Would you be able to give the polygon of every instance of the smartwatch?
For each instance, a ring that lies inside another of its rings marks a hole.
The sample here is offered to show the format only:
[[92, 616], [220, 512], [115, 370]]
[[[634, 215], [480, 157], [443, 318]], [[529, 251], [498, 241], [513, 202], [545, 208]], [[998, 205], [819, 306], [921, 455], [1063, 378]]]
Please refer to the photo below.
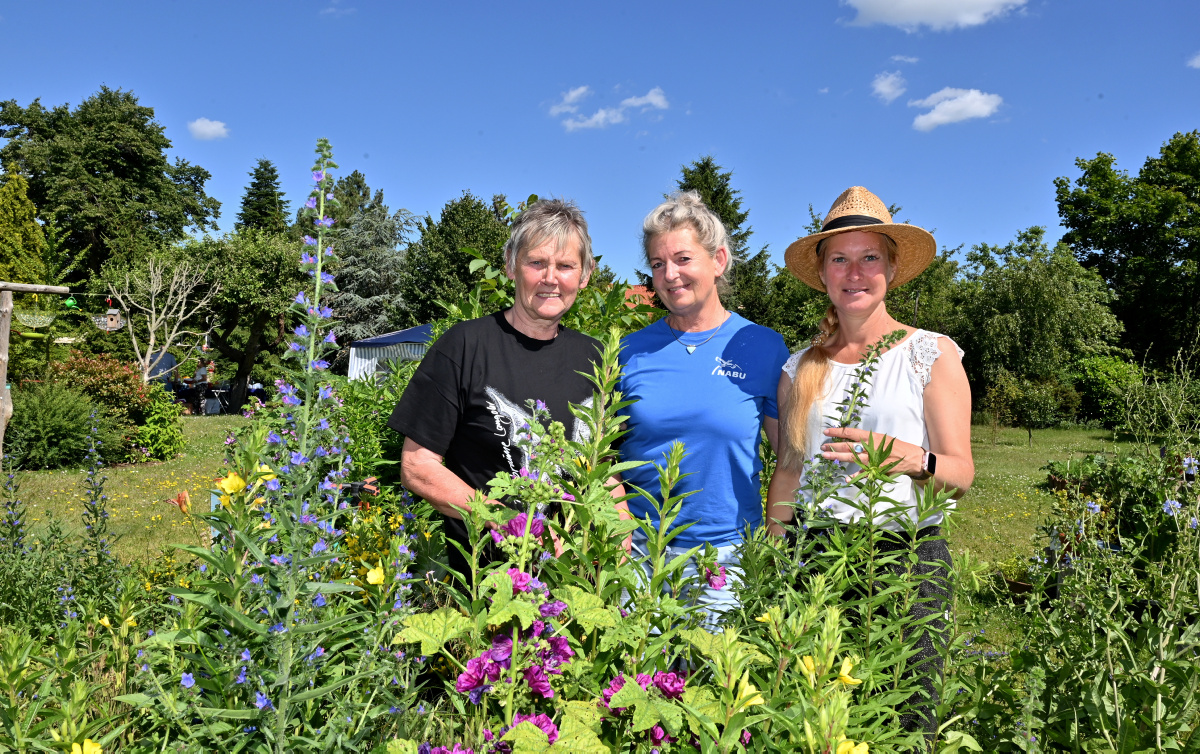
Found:
[[921, 480], [928, 479], [934, 475], [936, 470], [936, 455], [930, 451], [925, 451], [923, 455], [921, 474], [913, 478]]

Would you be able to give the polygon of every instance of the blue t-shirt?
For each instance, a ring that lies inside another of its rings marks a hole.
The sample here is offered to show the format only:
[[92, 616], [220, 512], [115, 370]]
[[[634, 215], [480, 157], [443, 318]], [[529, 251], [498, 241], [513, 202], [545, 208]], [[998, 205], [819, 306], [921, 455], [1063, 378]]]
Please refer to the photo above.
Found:
[[[675, 526], [696, 521], [671, 543], [688, 548], [707, 542], [717, 546], [739, 542], [745, 526], [761, 524], [763, 504], [760, 492], [759, 436], [765, 418], [778, 418], [776, 398], [781, 369], [789, 354], [781, 335], [733, 313], [713, 337], [690, 354], [670, 331], [665, 318], [624, 338], [620, 359], [623, 370], [620, 386], [624, 399], [637, 401], [626, 409], [629, 431], [621, 443], [621, 460], [649, 461], [661, 465], [676, 439], [686, 446], [680, 472], [685, 475], [673, 492], [698, 491], [685, 499]], [[650, 464], [622, 473], [625, 480], [656, 496], [660, 493], [656, 468]], [[650, 502], [639, 496], [629, 501], [630, 510], [636, 517], [658, 519]], [[699, 344], [715, 332], [676, 333], [683, 344]]]

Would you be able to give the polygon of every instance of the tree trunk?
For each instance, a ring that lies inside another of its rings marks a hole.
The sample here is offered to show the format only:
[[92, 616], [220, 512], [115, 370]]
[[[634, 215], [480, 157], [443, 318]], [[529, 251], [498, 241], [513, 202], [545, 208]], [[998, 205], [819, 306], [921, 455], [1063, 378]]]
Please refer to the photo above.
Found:
[[1028, 437], [1028, 446], [1032, 448], [1032, 429], [1031, 427], [1027, 427]]
[[246, 401], [250, 375], [263, 344], [263, 331], [270, 319], [267, 315], [256, 318], [251, 326], [248, 338], [239, 360], [236, 373], [230, 385], [229, 406], [231, 410], [240, 410]]
[[3, 443], [5, 431], [13, 412], [11, 396], [7, 386], [7, 373], [9, 357], [9, 347], [13, 301], [12, 292], [8, 290], [0, 291], [0, 458], [3, 458]]

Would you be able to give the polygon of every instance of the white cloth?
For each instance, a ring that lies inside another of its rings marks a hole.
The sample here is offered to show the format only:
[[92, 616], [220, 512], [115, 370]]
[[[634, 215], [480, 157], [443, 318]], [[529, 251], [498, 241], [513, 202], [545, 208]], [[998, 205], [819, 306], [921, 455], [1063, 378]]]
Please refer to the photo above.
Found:
[[[929, 441], [924, 415], [924, 390], [931, 378], [931, 368], [941, 353], [937, 340], [944, 335], [917, 329], [908, 338], [881, 355], [867, 392], [867, 406], [862, 413], [860, 428], [928, 449]], [[828, 439], [822, 431], [835, 425], [838, 403], [844, 399], [858, 364], [846, 364], [830, 361], [830, 376], [826, 393], [814, 402], [809, 414], [807, 460], [821, 453], [820, 446]], [[894, 508], [905, 508], [909, 521], [915, 520], [917, 499], [912, 478], [903, 474], [896, 483], [885, 487], [885, 501], [878, 502], [873, 510], [876, 523], [894, 532], [904, 528], [899, 520], [887, 520], [895, 517]], [[864, 517], [862, 512], [842, 502], [832, 499], [822, 502], [825, 509], [842, 523], [853, 523]], [[794, 379], [800, 358], [807, 349], [803, 349], [790, 357], [782, 369]], [[944, 517], [939, 512], [919, 522], [920, 527], [939, 525]], [[858, 493], [854, 487], [843, 487], [837, 494], [852, 499]], [[847, 477], [860, 468], [852, 464], [846, 467]], [[801, 501], [808, 502], [805, 491], [801, 490]], [[954, 344], [961, 358], [963, 350]]]

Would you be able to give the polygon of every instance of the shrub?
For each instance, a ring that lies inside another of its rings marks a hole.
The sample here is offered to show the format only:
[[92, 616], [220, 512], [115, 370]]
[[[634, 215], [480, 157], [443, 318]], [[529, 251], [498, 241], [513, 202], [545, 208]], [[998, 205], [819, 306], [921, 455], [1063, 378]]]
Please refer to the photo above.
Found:
[[120, 432], [117, 443], [104, 445], [106, 459], [113, 461], [142, 460], [145, 456], [135, 450], [138, 428], [144, 421], [153, 401], [149, 386], [143, 383], [140, 375], [131, 364], [106, 354], [90, 356], [74, 350], [66, 361], [54, 364], [51, 371], [51, 380], [65, 384], [87, 396], [97, 404]]
[[1125, 396], [1132, 390], [1141, 384], [1141, 371], [1136, 365], [1112, 356], [1097, 356], [1081, 360], [1078, 365], [1078, 374], [1075, 381], [1075, 388], [1080, 392], [1082, 413], [1087, 418], [1100, 420], [1108, 428], [1116, 427], [1124, 414]]
[[177, 456], [183, 451], [185, 443], [181, 418], [183, 409], [161, 385], [154, 383], [149, 386], [151, 401], [135, 439], [136, 450], [144, 455], [147, 459], [168, 460]]
[[14, 410], [12, 422], [8, 431], [8, 448], [18, 467], [25, 469], [54, 469], [78, 466], [84, 462], [89, 446], [88, 435], [95, 413], [106, 456], [112, 458], [120, 454], [121, 435], [111, 419], [100, 414], [101, 409], [84, 395], [60, 383], [43, 383], [16, 390], [13, 394]]

